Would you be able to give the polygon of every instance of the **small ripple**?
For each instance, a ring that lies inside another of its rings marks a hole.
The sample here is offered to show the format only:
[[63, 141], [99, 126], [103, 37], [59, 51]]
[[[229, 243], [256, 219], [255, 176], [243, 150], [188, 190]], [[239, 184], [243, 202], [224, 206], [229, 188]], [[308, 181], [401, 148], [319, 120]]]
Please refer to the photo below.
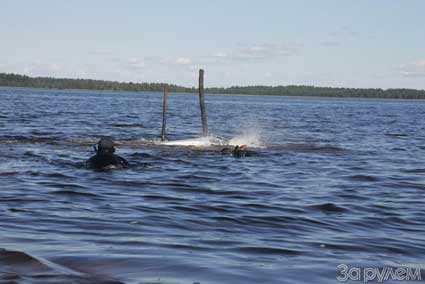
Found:
[[273, 247], [253, 247], [247, 246], [245, 247], [239, 247], [231, 249], [233, 251], [240, 253], [250, 254], [257, 255], [289, 255], [293, 256], [302, 254], [302, 252], [298, 250], [289, 249]]
[[397, 138], [403, 138], [408, 136], [407, 134], [399, 133], [388, 133], [384, 135], [387, 136]]
[[328, 153], [333, 153], [335, 154], [347, 152], [347, 149], [341, 148], [341, 147], [325, 145], [305, 144], [298, 144], [288, 143], [290, 144], [272, 146], [271, 149], [280, 150], [285, 150], [299, 152], [307, 152]]
[[233, 241], [221, 239], [216, 239], [218, 240], [201, 240], [198, 242], [211, 246], [219, 247], [221, 248], [225, 246], [236, 246], [240, 244], [241, 243], [237, 241]]
[[225, 195], [229, 196], [240, 193], [242, 192], [237, 191], [217, 190], [215, 190], [211, 189], [197, 185], [184, 184], [180, 183], [162, 183], [161, 186], [163, 186], [167, 187], [172, 190], [179, 191], [189, 192], [194, 193], [200, 193], [214, 195]]
[[159, 157], [157, 157], [147, 153], [142, 153], [136, 152], [129, 155], [130, 156], [134, 158], [139, 158], [148, 159], [155, 158], [155, 159]]
[[403, 170], [403, 172], [408, 173], [425, 173], [425, 169], [423, 168], [420, 168], [416, 169], [411, 169]]
[[126, 128], [130, 128], [134, 127], [143, 128], [144, 126], [143, 124], [139, 123], [114, 123], [110, 125], [113, 127]]
[[191, 206], [175, 205], [176, 206], [171, 206], [171, 208], [172, 208], [179, 211], [188, 212], [199, 212], [200, 210]]
[[351, 201], [355, 200], [364, 201], [369, 200], [369, 197], [361, 195], [361, 194], [342, 193], [341, 193], [334, 195], [337, 197], [343, 198], [343, 199]]
[[[227, 216], [215, 216], [210, 218], [210, 219], [215, 220], [219, 222], [226, 222], [236, 224], [240, 224], [240, 225], [248, 223], [247, 222], [247, 221], [240, 218], [233, 217]], [[255, 225], [254, 223], [253, 225]]]
[[158, 245], [161, 247], [175, 249], [179, 250], [198, 251], [210, 251], [212, 250], [208, 247], [197, 246], [184, 244], [176, 244], [166, 243], [162, 243]]
[[408, 188], [421, 190], [425, 190], [425, 185], [420, 183], [409, 182], [403, 181], [405, 182], [401, 181], [403, 182], [391, 183], [385, 183], [384, 185], [388, 187], [400, 189], [401, 188]]
[[8, 208], [9, 211], [13, 213], [18, 213], [22, 212], [27, 213], [25, 212], [30, 212], [32, 211], [20, 208]]
[[1, 136], [0, 139], [0, 143], [5, 144], [49, 144], [54, 145], [58, 144], [58, 138], [46, 137], [26, 136], [22, 136], [16, 135], [18, 136]]
[[405, 148], [396, 147], [391, 148], [392, 151], [401, 151], [404, 152], [409, 150]]
[[72, 196], [78, 196], [95, 197], [99, 197], [99, 195], [94, 193], [84, 192], [68, 190], [55, 190], [57, 191], [52, 191], [47, 194], [51, 194], [55, 195]]
[[350, 243], [346, 242], [348, 243], [338, 244], [340, 243], [324, 243], [323, 246], [329, 249], [336, 250], [338, 250], [346, 252], [353, 252], [366, 251], [369, 249], [364, 246], [360, 244]]
[[347, 178], [353, 181], [364, 182], [376, 182], [380, 180], [379, 178], [374, 176], [368, 175], [350, 175], [352, 176], [348, 176]]
[[17, 175], [20, 173], [15, 171], [14, 171], [11, 171], [7, 172], [0, 172], [0, 176], [12, 176]]
[[167, 195], [155, 195], [151, 194], [153, 195], [143, 195], [142, 197], [145, 199], [153, 201], [157, 200], [172, 201], [186, 201], [187, 199], [179, 197]]
[[48, 200], [44, 199], [38, 198], [33, 198], [23, 197], [21, 198], [0, 198], [0, 202], [6, 203], [9, 202], [15, 202], [19, 203], [24, 202], [44, 202]]
[[229, 208], [219, 205], [215, 205], [201, 204], [197, 206], [202, 212], [214, 212], [221, 213], [234, 212], [234, 210], [233, 208]]
[[189, 174], [191, 175], [182, 175], [177, 177], [186, 181], [190, 181], [209, 182], [217, 182], [221, 180], [220, 178], [210, 177], [198, 175]]
[[312, 205], [308, 207], [324, 212], [331, 213], [339, 213], [346, 212], [349, 210], [345, 208], [337, 205], [333, 203], [324, 203], [322, 204]]
[[66, 183], [48, 182], [39, 182], [39, 184], [49, 187], [68, 189], [84, 189], [85, 187], [81, 185], [77, 184], [70, 183]]
[[72, 179], [73, 177], [67, 175], [62, 173], [48, 173], [50, 174], [45, 174], [46, 177], [51, 178], [67, 179]]

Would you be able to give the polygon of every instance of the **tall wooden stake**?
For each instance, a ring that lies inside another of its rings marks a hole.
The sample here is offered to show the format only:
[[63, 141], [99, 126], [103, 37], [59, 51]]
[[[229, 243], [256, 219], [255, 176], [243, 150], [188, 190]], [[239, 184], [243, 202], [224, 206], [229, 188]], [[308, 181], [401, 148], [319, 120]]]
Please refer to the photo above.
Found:
[[200, 104], [201, 114], [202, 124], [203, 136], [208, 136], [207, 118], [206, 115], [205, 99], [204, 88], [204, 71], [205, 70], [201, 69], [199, 71], [199, 92]]
[[165, 141], [166, 133], [166, 118], [167, 106], [168, 88], [167, 86], [164, 86], [163, 101], [163, 113], [162, 128], [161, 137], [161, 141]]

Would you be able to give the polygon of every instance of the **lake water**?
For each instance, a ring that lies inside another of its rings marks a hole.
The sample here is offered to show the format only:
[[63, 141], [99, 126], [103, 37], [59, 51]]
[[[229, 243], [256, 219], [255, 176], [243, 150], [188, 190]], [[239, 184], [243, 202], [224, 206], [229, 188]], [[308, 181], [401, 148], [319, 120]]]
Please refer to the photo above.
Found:
[[[206, 96], [209, 130], [223, 141], [231, 140], [249, 144], [258, 154], [253, 157], [237, 158], [219, 153], [219, 146], [204, 148], [163, 146], [156, 143], [161, 131], [162, 94], [18, 89], [2, 88], [0, 94], [0, 243], [0, 283], [199, 283], [204, 284], [227, 283], [337, 283], [338, 264], [346, 264], [351, 267], [404, 267], [425, 269], [424, 257], [425, 253], [425, 101], [298, 98], [255, 96]], [[197, 137], [201, 131], [198, 96], [193, 95], [169, 94], [168, 139], [173, 140]], [[131, 163], [129, 170], [95, 171], [84, 168], [84, 161], [93, 154], [92, 146], [104, 135], [115, 137], [119, 145], [116, 151]]]

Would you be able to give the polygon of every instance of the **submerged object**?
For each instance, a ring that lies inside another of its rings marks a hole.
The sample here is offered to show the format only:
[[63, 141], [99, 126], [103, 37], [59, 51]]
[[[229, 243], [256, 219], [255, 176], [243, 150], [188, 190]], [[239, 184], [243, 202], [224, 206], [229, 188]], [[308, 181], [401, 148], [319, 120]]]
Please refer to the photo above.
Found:
[[86, 168], [101, 169], [125, 168], [129, 166], [129, 163], [125, 159], [118, 155], [114, 154], [115, 150], [115, 143], [113, 139], [108, 137], [103, 137], [105, 138], [101, 138], [96, 147], [95, 145], [94, 148], [96, 154], [86, 161]]
[[160, 143], [161, 145], [174, 146], [192, 146], [203, 147], [207, 147], [215, 145], [223, 145], [224, 143], [222, 139], [215, 137], [211, 136], [207, 136], [205, 137], [201, 137], [197, 138], [180, 140], [170, 141], [164, 141]]
[[249, 150], [248, 149], [247, 145], [236, 145], [233, 149], [227, 147], [222, 149], [221, 152], [222, 154], [226, 154], [231, 155], [238, 158], [243, 157], [250, 157], [255, 155], [256, 153], [255, 151]]

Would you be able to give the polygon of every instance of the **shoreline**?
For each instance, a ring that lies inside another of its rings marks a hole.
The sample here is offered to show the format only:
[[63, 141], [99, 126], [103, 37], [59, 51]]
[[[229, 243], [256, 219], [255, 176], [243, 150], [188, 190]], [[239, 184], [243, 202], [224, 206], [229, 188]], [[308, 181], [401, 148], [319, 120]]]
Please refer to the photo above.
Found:
[[[261, 97], [265, 96], [270, 97], [279, 97], [299, 99], [301, 98], [314, 99], [341, 99], [376, 100], [394, 100], [401, 101], [405, 100], [410, 101], [415, 100], [420, 101], [424, 101], [425, 97], [421, 98], [401, 98], [379, 97], [359, 97], [351, 96], [353, 97], [331, 96], [325, 96], [303, 95], [284, 95], [262, 94], [247, 94], [213, 93], [209, 93], [207, 90], [206, 95], [211, 96], [242, 96]], [[156, 94], [161, 95], [164, 93], [160, 91], [139, 91], [117, 90], [88, 89], [66, 89], [42, 87], [33, 87], [11, 86], [4, 86], [0, 85], [0, 89], [6, 89], [39, 90], [58, 91], [75, 92], [82, 91], [86, 92], [109, 93], [122, 93], [145, 94]], [[178, 95], [199, 95], [195, 92], [192, 93], [188, 92], [169, 92], [169, 94]]]

